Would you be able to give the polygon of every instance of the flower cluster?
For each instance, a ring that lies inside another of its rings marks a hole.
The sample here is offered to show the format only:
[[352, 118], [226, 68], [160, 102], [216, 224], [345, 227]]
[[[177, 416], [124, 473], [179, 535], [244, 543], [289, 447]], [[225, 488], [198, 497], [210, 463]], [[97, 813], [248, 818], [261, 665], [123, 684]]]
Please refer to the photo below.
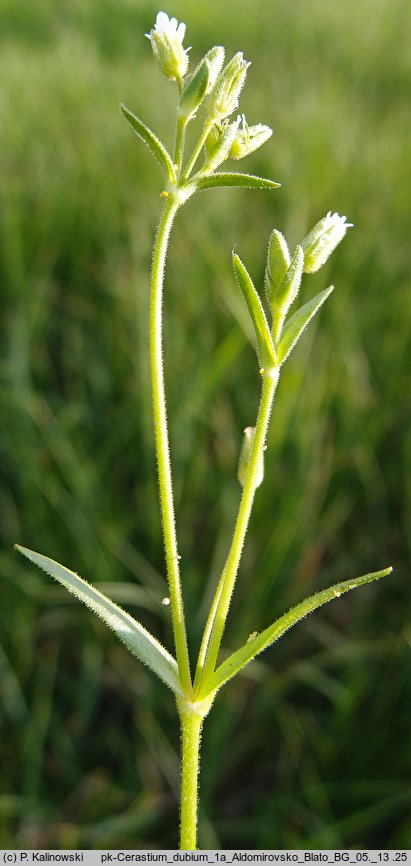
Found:
[[176, 18], [169, 18], [165, 12], [159, 12], [153, 29], [146, 36], [150, 39], [154, 55], [164, 75], [169, 79], [177, 81], [180, 91], [179, 116], [185, 124], [194, 118], [200, 105], [205, 101], [207, 108], [204, 141], [206, 145], [206, 160], [201, 173], [210, 173], [228, 157], [238, 159], [248, 155], [265, 143], [272, 133], [270, 128], [262, 124], [248, 126], [244, 114], [231, 124], [228, 119], [238, 108], [240, 94], [244, 85], [250, 64], [244, 57], [242, 52], [237, 52], [223, 69], [225, 51], [221, 46], [212, 47], [202, 59], [192, 74], [184, 80], [188, 69], [188, 50], [183, 47], [186, 28], [185, 24], [177, 22]]

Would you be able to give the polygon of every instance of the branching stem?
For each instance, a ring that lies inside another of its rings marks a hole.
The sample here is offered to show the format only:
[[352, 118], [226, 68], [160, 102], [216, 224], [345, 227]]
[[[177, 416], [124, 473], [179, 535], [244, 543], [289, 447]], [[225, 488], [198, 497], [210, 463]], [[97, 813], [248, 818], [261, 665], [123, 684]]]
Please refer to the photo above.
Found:
[[211, 620], [207, 622], [205, 632], [209, 638], [206, 652], [203, 644], [200, 652], [199, 665], [196, 675], [196, 684], [199, 688], [199, 693], [202, 694], [201, 683], [207, 688], [207, 680], [214, 671], [232, 596], [254, 499], [261, 455], [264, 449], [279, 373], [279, 368], [269, 374], [264, 375], [261, 399], [256, 426], [255, 438], [248, 473], [241, 500], [230, 550], [210, 611]]

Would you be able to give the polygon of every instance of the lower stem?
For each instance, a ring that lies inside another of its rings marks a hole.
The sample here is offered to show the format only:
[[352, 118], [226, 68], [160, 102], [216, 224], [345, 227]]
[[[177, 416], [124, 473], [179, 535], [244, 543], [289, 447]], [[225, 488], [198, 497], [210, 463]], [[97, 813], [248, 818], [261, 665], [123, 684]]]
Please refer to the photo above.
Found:
[[195, 712], [189, 711], [180, 711], [182, 743], [181, 786], [180, 824], [180, 850], [196, 850], [197, 846], [198, 798], [201, 735], [203, 716]]

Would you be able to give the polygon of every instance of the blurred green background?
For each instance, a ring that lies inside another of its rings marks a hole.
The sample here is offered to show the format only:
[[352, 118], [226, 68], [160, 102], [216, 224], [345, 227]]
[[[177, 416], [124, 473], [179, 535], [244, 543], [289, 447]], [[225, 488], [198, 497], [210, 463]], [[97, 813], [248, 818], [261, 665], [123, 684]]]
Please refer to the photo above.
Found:
[[[239, 495], [236, 468], [243, 427], [255, 421], [259, 385], [246, 312], [231, 271], [230, 253], [234, 243], [261, 286], [268, 235], [275, 225], [295, 244], [331, 208], [356, 224], [325, 268], [302, 285], [305, 300], [332, 281], [338, 288], [289, 361], [279, 388], [267, 454], [265, 483], [258, 494], [225, 645], [233, 649], [293, 603], [331, 582], [394, 564], [394, 576], [344, 598], [304, 622], [221, 694], [206, 724], [202, 767], [200, 844], [204, 847], [411, 847], [411, 611], [409, 587], [411, 456], [409, 371], [411, 318], [408, 224], [411, 172], [408, 148], [411, 6], [401, 0], [256, 0], [252, 3], [177, 0], [162, 7], [186, 23], [193, 64], [216, 41], [253, 61], [240, 105], [250, 122], [272, 125], [274, 138], [241, 166], [283, 182], [277, 193], [218, 190], [193, 198], [179, 215], [172, 241], [166, 290], [165, 358], [177, 511], [192, 654], [225, 553]], [[117, 109], [121, 99], [171, 144], [175, 93], [155, 65], [145, 36], [159, 8], [147, 0], [37, 0], [33, 4], [1, 0], [0, 103], [0, 269], [3, 303], [1, 350], [1, 576], [2, 580], [0, 841], [3, 847], [176, 847], [179, 731], [171, 698], [85, 609], [11, 550], [15, 541], [52, 556], [102, 587], [171, 646], [169, 611], [160, 604], [166, 591], [155, 474], [148, 381], [147, 292], [152, 239], [160, 207], [161, 176], [145, 147], [138, 142]]]

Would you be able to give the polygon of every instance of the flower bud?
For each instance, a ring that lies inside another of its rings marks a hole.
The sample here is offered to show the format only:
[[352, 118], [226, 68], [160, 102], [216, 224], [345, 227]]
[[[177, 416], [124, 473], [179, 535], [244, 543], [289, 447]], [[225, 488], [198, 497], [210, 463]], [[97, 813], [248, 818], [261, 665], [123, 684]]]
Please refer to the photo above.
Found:
[[215, 147], [221, 136], [222, 126], [218, 124], [213, 125], [206, 139], [205, 144], [205, 149], [207, 157], [209, 157], [213, 151]]
[[265, 275], [265, 285], [268, 298], [270, 305], [290, 265], [290, 255], [287, 243], [282, 233], [277, 230], [273, 230], [269, 241], [266, 270]]
[[216, 81], [224, 60], [224, 48], [217, 46], [210, 50], [200, 62], [190, 79], [187, 82], [181, 95], [179, 109], [180, 116], [191, 119], [199, 107], [204, 97], [211, 92]]
[[208, 86], [206, 91], [206, 95], [210, 94], [212, 91], [220, 73], [224, 61], [225, 51], [222, 46], [215, 46], [207, 52], [204, 59], [208, 65], [209, 71]]
[[[254, 427], [246, 427], [244, 431], [243, 441], [241, 449], [238, 470], [238, 479], [242, 487], [244, 487], [247, 479], [252, 453], [254, 444], [256, 428]], [[255, 488], [259, 487], [263, 481], [264, 473], [264, 456], [262, 452], [259, 456], [258, 471], [255, 486]]]
[[292, 258], [288, 269], [277, 289], [273, 298], [273, 304], [277, 306], [279, 310], [287, 312], [299, 292], [303, 272], [304, 258], [302, 247], [298, 244]]
[[249, 127], [244, 115], [242, 115], [242, 124], [238, 131], [230, 152], [230, 157], [236, 159], [240, 159], [250, 154], [264, 144], [272, 134], [272, 130], [267, 126], [259, 124]]
[[237, 133], [240, 122], [240, 117], [235, 121], [229, 124], [227, 120], [220, 125], [213, 127], [207, 139], [206, 146], [207, 159], [201, 173], [210, 173], [216, 169], [219, 165], [227, 159], [234, 139]]
[[244, 84], [248, 67], [251, 64], [244, 59], [242, 52], [237, 52], [219, 76], [213, 94], [210, 105], [210, 115], [217, 121], [227, 117], [237, 109], [238, 105], [238, 98]]
[[150, 39], [154, 55], [162, 71], [167, 78], [174, 80], [181, 81], [187, 71], [188, 65], [188, 50], [184, 49], [182, 43], [185, 35], [186, 25], [183, 23], [178, 24], [176, 18], [169, 18], [165, 12], [159, 12], [157, 15], [155, 26], [146, 37]]
[[315, 226], [302, 242], [302, 246], [304, 254], [304, 273], [314, 273], [318, 271], [327, 260], [336, 247], [344, 237], [348, 228], [354, 225], [346, 222], [346, 217], [335, 213], [328, 212], [328, 214], [321, 220]]

